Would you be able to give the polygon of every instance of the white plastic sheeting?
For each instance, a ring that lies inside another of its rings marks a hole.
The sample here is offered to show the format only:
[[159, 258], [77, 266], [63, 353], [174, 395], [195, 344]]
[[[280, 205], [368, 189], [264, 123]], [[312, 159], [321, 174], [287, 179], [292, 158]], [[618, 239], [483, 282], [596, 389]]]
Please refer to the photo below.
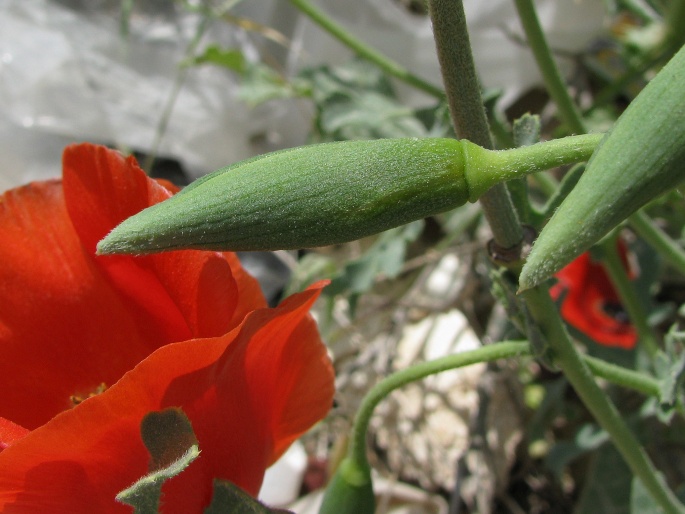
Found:
[[[0, 191], [31, 180], [59, 175], [61, 150], [70, 141], [89, 140], [147, 152], [153, 147], [160, 122], [179, 73], [179, 65], [199, 25], [201, 16], [179, 8], [180, 3], [136, 0], [128, 37], [122, 37], [119, 26], [119, 1], [80, 2], [76, 0], [2, 0], [0, 8]], [[251, 112], [237, 97], [238, 79], [228, 71], [210, 65], [188, 69], [159, 148], [159, 154], [179, 159], [195, 177], [262, 151], [303, 144], [310, 125], [310, 111], [304, 101], [273, 101]], [[241, 49], [248, 58], [255, 60], [264, 49], [290, 76], [303, 67], [324, 63], [342, 63], [352, 54], [295, 10], [286, 0], [243, 0], [231, 12], [281, 31], [292, 41], [288, 48], [280, 48], [234, 25], [219, 21], [210, 24], [198, 48], [214, 43]], [[429, 19], [408, 13], [396, 0], [317, 0], [316, 4], [349, 30], [427, 80], [441, 84]], [[512, 0], [465, 0], [477, 65], [484, 86], [504, 88], [504, 104], [540, 80], [529, 50], [516, 39], [522, 37]], [[603, 14], [600, 0], [541, 0], [536, 2], [552, 48], [571, 53], [582, 50], [602, 29]], [[426, 105], [433, 100], [407, 87], [399, 87], [404, 101], [411, 105]], [[559, 63], [568, 71], [572, 62], [562, 58]]]

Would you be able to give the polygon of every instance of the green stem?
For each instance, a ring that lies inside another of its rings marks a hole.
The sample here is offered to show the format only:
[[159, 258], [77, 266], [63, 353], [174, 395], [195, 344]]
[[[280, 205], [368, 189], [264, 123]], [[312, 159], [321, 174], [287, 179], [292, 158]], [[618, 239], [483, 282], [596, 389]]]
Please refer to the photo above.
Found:
[[614, 405], [596, 383], [589, 369], [575, 348], [569, 337], [546, 287], [537, 286], [522, 293], [531, 314], [546, 337], [556, 363], [564, 373], [576, 392], [601, 426], [608, 432], [613, 442], [629, 466], [635, 476], [639, 478], [655, 500], [666, 513], [684, 513], [685, 509], [664, 483], [641, 445], [624, 421]]
[[628, 388], [642, 393], [646, 395], [659, 398], [661, 394], [660, 384], [657, 380], [642, 373], [619, 366], [588, 355], [582, 355], [583, 360], [594, 375], [604, 379], [614, 384]]
[[666, 38], [665, 45], [669, 54], [675, 53], [685, 42], [685, 0], [672, 0], [669, 5], [666, 17]]
[[438, 99], [444, 98], [444, 91], [430, 83], [413, 74], [396, 62], [390, 59], [355, 37], [351, 33], [331, 19], [308, 0], [290, 0], [293, 5], [320, 27], [361, 57], [372, 62], [386, 73]]
[[[486, 149], [493, 149], [493, 144], [482, 100], [480, 87], [476, 76], [462, 0], [428, 0], [437, 51], [451, 115], [456, 133], [460, 139], [466, 139]], [[524, 237], [520, 222], [507, 188], [502, 184], [497, 184], [480, 197], [480, 202], [493, 234], [493, 240], [498, 247], [506, 249], [518, 247]]]
[[[369, 466], [366, 456], [366, 435], [373, 412], [380, 402], [394, 391], [408, 384], [441, 372], [479, 363], [514, 357], [531, 356], [532, 351], [527, 341], [507, 341], [493, 344], [469, 351], [417, 364], [394, 373], [375, 385], [364, 398], [355, 418], [347, 455], [356, 463], [365, 469]], [[598, 376], [618, 385], [652, 396], [659, 397], [661, 388], [656, 380], [641, 373], [618, 366], [590, 356], [581, 356], [594, 375]]]
[[470, 201], [474, 201], [489, 189], [492, 185], [528, 174], [542, 171], [559, 166], [588, 160], [603, 137], [603, 134], [583, 134], [537, 143], [533, 145], [498, 151], [488, 150], [464, 141], [465, 162]]
[[[150, 147], [150, 150], [143, 164], [143, 169], [149, 174], [156, 158], [158, 154], [161, 143], [164, 137], [177, 100], [189, 71], [189, 67], [185, 66], [179, 66], [172, 87], [156, 129], [154, 139]], [[205, 13], [201, 19], [197, 27], [193, 38], [186, 48], [185, 57], [187, 59], [193, 56], [212, 20], [210, 13]]]
[[598, 246], [602, 253], [602, 263], [619, 295], [622, 304], [629, 316], [638, 333], [640, 342], [645, 348], [651, 357], [655, 356], [659, 349], [658, 339], [648, 321], [647, 313], [636, 293], [627, 274], [624, 264], [618, 252], [616, 236], [605, 238]]
[[587, 132], [578, 109], [568, 93], [565, 83], [555, 63], [543, 32], [532, 0], [515, 0], [516, 7], [529, 44], [548, 91], [557, 106], [561, 118], [568, 126], [572, 132], [579, 134]]
[[672, 239], [662, 230], [653, 223], [648, 216], [641, 211], [638, 211], [629, 218], [630, 225], [637, 233], [642, 238], [650, 245], [676, 270], [681, 274], [685, 276], [685, 251]]
[[556, 183], [555, 191], [548, 195], [548, 199], [542, 210], [543, 215], [545, 219], [549, 219], [552, 215], [561, 204], [578, 182], [580, 178], [585, 170], [585, 164], [578, 164], [569, 170], [568, 170], [560, 182]]
[[527, 341], [511, 341], [497, 343], [481, 347], [477, 349], [436, 359], [432, 361], [420, 363], [394, 373], [381, 381], [372, 388], [364, 398], [356, 415], [352, 431], [348, 455], [356, 464], [364, 469], [368, 469], [369, 465], [366, 456], [366, 435], [373, 412], [376, 406], [393, 391], [407, 384], [440, 372], [479, 363], [520, 356], [531, 356], [531, 350]]
[[[668, 513], [685, 512], [684, 508], [664, 483], [640, 444], [624, 422], [613, 404], [598, 386], [570, 340], [547, 289], [539, 286], [521, 294], [539, 326], [545, 333], [560, 367], [584, 403], [600, 424], [609, 434], [613, 442], [628, 464], [635, 476], [639, 477], [656, 502]], [[541, 28], [531, 0], [515, 0], [523, 26], [546, 85], [559, 110], [560, 116], [573, 132], [586, 133], [586, 127], [568, 92], [555, 64]], [[629, 291], [618, 288], [622, 301], [630, 303], [635, 294], [628, 282]], [[647, 335], [647, 350], [653, 350], [657, 343]], [[644, 314], [639, 321], [647, 323]], [[611, 267], [618, 269], [615, 263]], [[622, 270], [620, 259], [618, 264]]]

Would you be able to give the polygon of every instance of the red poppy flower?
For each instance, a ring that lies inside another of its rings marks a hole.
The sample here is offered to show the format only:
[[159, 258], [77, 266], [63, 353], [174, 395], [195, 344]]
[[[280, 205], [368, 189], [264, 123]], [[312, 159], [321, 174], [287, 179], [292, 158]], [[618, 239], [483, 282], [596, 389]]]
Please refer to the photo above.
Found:
[[327, 412], [333, 395], [332, 370], [314, 323], [307, 313], [323, 284], [294, 296], [275, 309], [267, 309], [256, 282], [244, 272], [234, 254], [196, 251], [172, 252], [142, 257], [95, 255], [95, 244], [123, 219], [171, 195], [166, 188], [145, 176], [135, 162], [103, 147], [86, 144], [66, 148], [62, 181], [36, 183], [5, 193], [0, 199], [0, 351], [0, 512], [127, 513], [131, 509], [114, 501], [114, 496], [148, 472], [148, 455], [140, 437], [140, 422], [147, 412], [179, 406], [191, 420], [202, 453], [198, 459], [164, 486], [164, 512], [199, 513], [211, 500], [213, 478], [229, 480], [255, 495], [266, 467], [297, 437]]
[[[584, 253], [555, 275], [558, 281], [550, 292], [555, 300], [565, 292], [561, 308], [561, 315], [569, 324], [598, 343], [610, 347], [617, 347], [629, 350], [635, 347], [637, 336], [635, 329], [622, 309], [618, 295], [602, 264], [593, 261], [589, 253]], [[623, 245], [618, 246], [624, 263], [628, 270], [627, 253]]]

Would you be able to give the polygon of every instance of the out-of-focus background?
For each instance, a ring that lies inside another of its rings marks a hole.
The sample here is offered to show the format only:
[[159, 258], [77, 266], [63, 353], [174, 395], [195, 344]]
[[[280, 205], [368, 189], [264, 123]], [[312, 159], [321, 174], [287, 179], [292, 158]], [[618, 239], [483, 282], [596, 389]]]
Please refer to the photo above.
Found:
[[[2, 0], [0, 8], [0, 191], [31, 180], [60, 175], [60, 153], [67, 142], [88, 140], [177, 160], [192, 178], [264, 151], [305, 144], [312, 129], [314, 109], [311, 98], [293, 91], [290, 98], [276, 86], [295, 80], [303, 70], [349, 63], [352, 53], [302, 15], [287, 0], [201, 1], [137, 0]], [[436, 86], [441, 85], [430, 22], [422, 3], [405, 0], [319, 0], [316, 5], [354, 34]], [[512, 2], [506, 0], [486, 2], [466, 1], [475, 54], [483, 86], [502, 90], [499, 106], [506, 107], [539, 83], [539, 74], [525, 45]], [[606, 31], [604, 11], [600, 0], [538, 1], [539, 13], [566, 73], [573, 74], [576, 57]], [[190, 62], [211, 47], [235, 50], [236, 68]], [[421, 107], [435, 105], [435, 99], [394, 82], [401, 105]], [[273, 97], [253, 108], [249, 105]]]
[[[0, 0], [0, 191], [31, 181], [60, 176], [63, 146], [78, 140], [105, 144], [136, 154], [145, 169], [182, 185], [209, 172], [260, 153], [326, 140], [412, 136], [451, 136], [447, 111], [440, 99], [395, 80], [355, 55], [285, 0]], [[315, 513], [321, 487], [335, 462], [361, 398], [379, 378], [415, 362], [477, 347], [508, 335], [507, 315], [490, 293], [493, 280], [483, 248], [489, 232], [476, 205], [468, 204], [449, 214], [403, 226], [365, 241], [309, 252], [241, 255], [246, 267], [258, 277], [272, 302], [322, 276], [333, 279], [315, 312], [335, 363], [338, 393], [332, 415], [292, 449], [266, 479], [262, 497], [272, 505], [287, 506], [298, 514]], [[615, 453], [604, 449], [597, 464], [566, 471], [566, 465], [604, 443], [596, 427], [587, 422], [563, 379], [533, 362], [529, 367], [479, 365], [437, 376], [396, 392], [377, 409], [370, 438], [380, 512], [402, 513], [493, 512], [597, 512], [598, 502], [610, 497], [611, 512], [629, 512], [625, 490], [632, 477]], [[647, 50], [660, 37], [658, 17], [646, 0], [540, 0], [535, 3], [553, 53], [592, 129], [608, 128], [624, 104], [638, 92], [649, 67], [635, 74], [617, 38]], [[464, 1], [475, 58], [493, 131], [504, 147], [511, 122], [528, 111], [541, 116], [544, 137], [565, 132], [543, 87], [511, 0]], [[423, 0], [313, 0], [314, 4], [348, 31], [431, 84], [441, 86], [430, 21]], [[630, 15], [622, 14], [622, 4], [631, 5]], [[631, 81], [613, 81], [632, 72]]]

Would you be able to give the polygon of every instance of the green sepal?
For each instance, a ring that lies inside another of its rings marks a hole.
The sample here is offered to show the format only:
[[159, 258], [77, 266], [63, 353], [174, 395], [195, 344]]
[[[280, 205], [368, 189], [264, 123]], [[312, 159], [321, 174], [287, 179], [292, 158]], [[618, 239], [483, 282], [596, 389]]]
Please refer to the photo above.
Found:
[[168, 467], [160, 469], [143, 477], [132, 485], [116, 495], [116, 500], [120, 502], [134, 507], [134, 514], [157, 514], [160, 506], [162, 493], [162, 486], [167, 479], [172, 478], [182, 472], [193, 461], [201, 454], [197, 445], [193, 445], [177, 460], [171, 463]]
[[166, 480], [176, 476], [184, 470], [198, 457], [200, 453], [196, 438], [189, 420], [180, 408], [169, 408], [161, 411], [148, 413], [141, 422], [141, 437], [151, 456], [149, 466], [151, 472], [138, 480], [132, 485], [116, 495], [116, 500], [134, 508], [134, 514], [157, 514], [161, 503], [162, 487]]
[[520, 290], [525, 290], [540, 284], [584, 252], [641, 207], [685, 180], [685, 60], [685, 46], [674, 57], [642, 91], [619, 118], [611, 131], [604, 137], [575, 188], [571, 191], [539, 236], [534, 245], [520, 276]]
[[375, 499], [369, 465], [361, 465], [348, 457], [341, 462], [326, 490], [319, 514], [373, 514], [375, 510]]
[[291, 512], [287, 510], [271, 508], [263, 504], [234, 484], [228, 481], [215, 479], [212, 500], [209, 506], [204, 510], [204, 514], [283, 514]]

